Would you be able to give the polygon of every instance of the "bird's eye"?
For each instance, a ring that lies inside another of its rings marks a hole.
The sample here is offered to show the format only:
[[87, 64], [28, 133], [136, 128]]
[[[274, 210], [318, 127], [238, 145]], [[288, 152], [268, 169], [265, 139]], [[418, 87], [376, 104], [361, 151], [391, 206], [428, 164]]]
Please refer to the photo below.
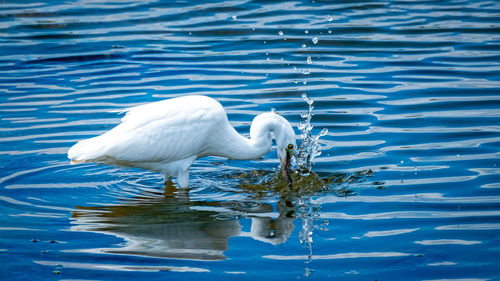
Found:
[[289, 144], [288, 147], [288, 149], [293, 149], [294, 148], [293, 144]]

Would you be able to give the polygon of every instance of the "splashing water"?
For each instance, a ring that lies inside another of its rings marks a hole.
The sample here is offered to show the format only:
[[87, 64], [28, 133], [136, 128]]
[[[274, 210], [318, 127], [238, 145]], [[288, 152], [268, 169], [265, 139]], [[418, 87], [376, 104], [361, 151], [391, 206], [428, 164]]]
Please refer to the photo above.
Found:
[[296, 165], [298, 169], [302, 175], [308, 175], [312, 169], [313, 159], [321, 154], [321, 147], [319, 142], [319, 138], [327, 134], [328, 130], [325, 128], [318, 134], [315, 137], [312, 133], [313, 126], [311, 124], [311, 119], [313, 115], [312, 111], [314, 108], [313, 104], [313, 100], [307, 97], [307, 96], [304, 92], [302, 95], [303, 100], [307, 103], [309, 107], [307, 113], [303, 113], [301, 116], [304, 120], [298, 124], [298, 128], [301, 133], [299, 137], [302, 141], [300, 143], [297, 148], [297, 152], [295, 156]]
[[[304, 92], [302, 95], [303, 100], [308, 104], [308, 112], [301, 114], [303, 121], [299, 123], [298, 128], [301, 133], [299, 137], [301, 140], [297, 148], [295, 158], [295, 163], [298, 173], [302, 176], [314, 175], [311, 172], [313, 161], [313, 159], [321, 154], [320, 147], [319, 138], [327, 134], [328, 131], [325, 127], [318, 135], [313, 135], [311, 121], [313, 115], [312, 111], [314, 108], [312, 99], [308, 98]], [[319, 219], [321, 205], [313, 203], [311, 196], [301, 196], [298, 200], [298, 216], [302, 222], [302, 227], [299, 234], [300, 243], [308, 248], [309, 252], [308, 252], [306, 264], [311, 263], [313, 258], [312, 255], [313, 233], [317, 227], [314, 222]], [[309, 276], [314, 272], [307, 265], [304, 269], [304, 276]]]
[[308, 276], [312, 274], [313, 270], [306, 264], [310, 264], [313, 260], [313, 234], [314, 230], [319, 228], [315, 223], [320, 217], [321, 205], [314, 203], [310, 196], [309, 196], [299, 198], [298, 205], [298, 216], [302, 222], [302, 227], [300, 231], [299, 236], [300, 243], [308, 248], [307, 260], [305, 261], [304, 276]]
[[[303, 176], [311, 175], [313, 159], [321, 154], [320, 147], [319, 138], [327, 134], [328, 131], [325, 127], [318, 135], [313, 135], [312, 132], [313, 127], [311, 124], [311, 119], [313, 115], [312, 111], [314, 108], [312, 99], [308, 98], [304, 92], [302, 95], [303, 100], [308, 104], [308, 112], [301, 115], [304, 120], [298, 124], [298, 128], [301, 133], [299, 137], [301, 141], [297, 148], [297, 152], [295, 156], [296, 165], [299, 173]], [[313, 232], [317, 227], [314, 222], [319, 219], [321, 205], [313, 203], [311, 196], [304, 196], [299, 198], [299, 203], [298, 216], [302, 222], [302, 227], [299, 234], [300, 243], [307, 247], [308, 251], [306, 266], [304, 269], [304, 276], [309, 276], [314, 272], [307, 265], [307, 264], [312, 262], [313, 257], [312, 256]]]
[[299, 205], [298, 215], [302, 220], [302, 228], [299, 234], [299, 238], [301, 243], [307, 245], [310, 251], [308, 258], [310, 261], [312, 258], [313, 230], [316, 228], [313, 221], [319, 219], [320, 211], [320, 205], [312, 203], [312, 198], [309, 196], [299, 198], [298, 206]]

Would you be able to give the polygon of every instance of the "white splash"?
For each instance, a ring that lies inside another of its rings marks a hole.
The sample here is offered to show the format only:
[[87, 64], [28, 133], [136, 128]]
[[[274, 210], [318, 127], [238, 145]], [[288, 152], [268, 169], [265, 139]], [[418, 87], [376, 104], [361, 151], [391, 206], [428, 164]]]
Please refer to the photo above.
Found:
[[312, 133], [313, 126], [311, 125], [312, 111], [314, 108], [313, 104], [313, 100], [307, 97], [307, 95], [303, 92], [302, 97], [309, 107], [307, 113], [303, 113], [301, 116], [304, 120], [298, 124], [298, 128], [301, 133], [299, 137], [301, 141], [297, 148], [297, 152], [295, 156], [295, 159], [298, 170], [304, 175], [308, 175], [312, 169], [313, 159], [321, 154], [321, 146], [319, 142], [319, 138], [327, 134], [329, 132], [325, 127], [318, 135], [314, 136]]

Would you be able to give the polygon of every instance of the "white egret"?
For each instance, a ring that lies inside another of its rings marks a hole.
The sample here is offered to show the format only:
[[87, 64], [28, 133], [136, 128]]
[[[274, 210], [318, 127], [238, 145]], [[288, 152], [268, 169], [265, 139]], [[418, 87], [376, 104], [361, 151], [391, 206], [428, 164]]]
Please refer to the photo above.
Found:
[[296, 140], [293, 128], [286, 119], [272, 112], [264, 113], [255, 117], [250, 129], [250, 139], [243, 137], [230, 125], [225, 111], [220, 103], [210, 97], [193, 95], [165, 100], [137, 106], [128, 109], [120, 124], [109, 131], [99, 136], [80, 141], [68, 150], [68, 156], [73, 163], [98, 162], [117, 165], [132, 166], [163, 173], [166, 181], [175, 176], [180, 187], [187, 187], [189, 183], [189, 168], [196, 159], [205, 156], [218, 156], [234, 159], [246, 160], [260, 158], [271, 150], [272, 142], [272, 134], [276, 140], [277, 151], [280, 159], [284, 177], [288, 179], [288, 170], [290, 166], [290, 159]]

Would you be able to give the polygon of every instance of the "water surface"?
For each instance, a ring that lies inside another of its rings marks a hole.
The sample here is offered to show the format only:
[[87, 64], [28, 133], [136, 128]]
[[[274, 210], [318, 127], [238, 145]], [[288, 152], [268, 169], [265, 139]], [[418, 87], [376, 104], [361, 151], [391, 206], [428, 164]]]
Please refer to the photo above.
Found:
[[[0, 5], [0, 219], [0, 279], [11, 280], [135, 280], [159, 280], [181, 278], [188, 280], [292, 280], [296, 279], [341, 280], [500, 280], [500, 149], [500, 5], [495, 1], [218, 1], [41, 1], [26, 3], [3, 1]], [[65, 153], [76, 141], [101, 134], [119, 123], [119, 111], [131, 106], [191, 94], [209, 95], [223, 103], [232, 124], [241, 134], [247, 134], [254, 115], [275, 109], [297, 127], [308, 108], [301, 95], [305, 93], [314, 100], [313, 136], [326, 127], [328, 134], [320, 138], [322, 154], [315, 159], [313, 173], [290, 194], [283, 191], [275, 181], [278, 163], [275, 151], [256, 161], [232, 161], [211, 157], [199, 159], [192, 168], [190, 191], [164, 185], [162, 176], [148, 171], [94, 164], [70, 165]]]

